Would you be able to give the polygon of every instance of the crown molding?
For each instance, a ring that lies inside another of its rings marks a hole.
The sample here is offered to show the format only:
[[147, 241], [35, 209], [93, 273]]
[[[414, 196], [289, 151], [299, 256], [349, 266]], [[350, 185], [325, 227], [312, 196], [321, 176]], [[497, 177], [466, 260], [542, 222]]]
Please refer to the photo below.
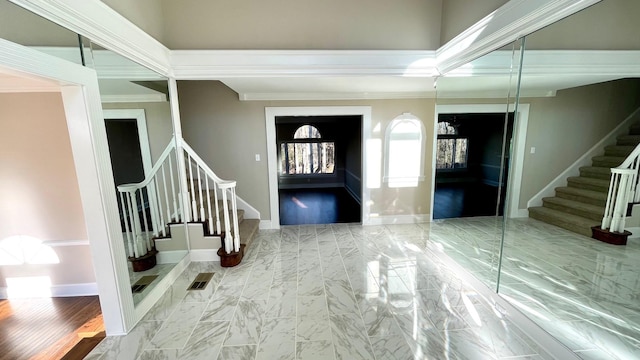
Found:
[[354, 93], [342, 93], [334, 92], [312, 93], [313, 92], [294, 93], [239, 93], [239, 100], [244, 101], [281, 101], [290, 100], [294, 101], [303, 100], [320, 100], [324, 101], [341, 100], [381, 100], [404, 99], [413, 99], [436, 98], [436, 91], [430, 92], [388, 92]]
[[434, 73], [435, 67], [435, 51], [336, 51], [314, 50], [285, 51], [280, 50], [173, 50], [171, 54], [171, 65], [176, 79], [183, 80], [201, 80], [246, 77], [311, 76], [381, 75], [431, 77]]
[[134, 103], [157, 102], [167, 102], [167, 95], [159, 93], [157, 94], [136, 94], [114, 95], [101, 95], [101, 103]]
[[456, 68], [529, 34], [601, 1], [602, 0], [511, 0], [504, 5], [475, 24], [467, 29], [437, 50], [437, 69], [440, 74], [445, 74]]
[[94, 0], [9, 0], [17, 5], [54, 22], [89, 39], [94, 42], [160, 74], [164, 76], [171, 76], [171, 71], [169, 49], [121, 15], [100, 1]]

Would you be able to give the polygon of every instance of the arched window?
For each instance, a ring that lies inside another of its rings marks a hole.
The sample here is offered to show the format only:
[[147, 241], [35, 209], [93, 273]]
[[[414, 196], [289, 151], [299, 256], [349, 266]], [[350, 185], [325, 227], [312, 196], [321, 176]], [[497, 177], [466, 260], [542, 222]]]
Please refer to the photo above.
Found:
[[284, 175], [311, 174], [333, 174], [335, 169], [335, 146], [334, 142], [324, 141], [320, 133], [317, 128], [311, 125], [301, 125], [295, 132], [292, 140], [282, 142], [280, 146], [281, 158], [281, 169], [280, 173]]
[[405, 113], [393, 119], [386, 130], [385, 138], [386, 150], [385, 157], [386, 161], [385, 172], [386, 172], [385, 181], [388, 182], [389, 187], [416, 187], [419, 181], [424, 180], [424, 164], [423, 157], [425, 145], [425, 131], [423, 123], [420, 119], [409, 113]]

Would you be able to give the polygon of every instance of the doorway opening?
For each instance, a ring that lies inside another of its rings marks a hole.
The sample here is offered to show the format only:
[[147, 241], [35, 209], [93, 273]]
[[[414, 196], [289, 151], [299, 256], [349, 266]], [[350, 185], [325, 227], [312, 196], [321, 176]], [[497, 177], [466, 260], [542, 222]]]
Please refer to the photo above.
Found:
[[362, 171], [362, 115], [333, 115], [331, 116], [276, 116], [275, 120], [278, 163], [278, 197], [280, 225], [343, 223], [361, 222], [362, 208], [360, 199]]
[[[436, 167], [433, 218], [437, 219], [495, 215], [502, 216], [506, 197], [506, 185], [509, 179], [509, 158], [510, 146], [514, 128], [514, 113], [510, 112], [505, 120], [505, 113], [439, 113], [437, 122]], [[505, 143], [503, 160], [503, 139]]]

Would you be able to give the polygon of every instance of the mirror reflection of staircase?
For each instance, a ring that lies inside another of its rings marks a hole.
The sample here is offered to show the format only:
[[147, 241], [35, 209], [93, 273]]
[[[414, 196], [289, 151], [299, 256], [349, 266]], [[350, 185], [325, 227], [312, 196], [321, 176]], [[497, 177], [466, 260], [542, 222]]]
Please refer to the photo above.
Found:
[[592, 166], [580, 167], [580, 176], [576, 176], [567, 178], [567, 186], [555, 188], [555, 197], [543, 197], [543, 206], [529, 208], [529, 217], [563, 228], [576, 233], [591, 237], [592, 233], [591, 227], [600, 224], [604, 215], [611, 175], [611, 168], [619, 166], [640, 142], [640, 123], [631, 126], [627, 135], [618, 136], [615, 145], [606, 146], [604, 155], [592, 157]]

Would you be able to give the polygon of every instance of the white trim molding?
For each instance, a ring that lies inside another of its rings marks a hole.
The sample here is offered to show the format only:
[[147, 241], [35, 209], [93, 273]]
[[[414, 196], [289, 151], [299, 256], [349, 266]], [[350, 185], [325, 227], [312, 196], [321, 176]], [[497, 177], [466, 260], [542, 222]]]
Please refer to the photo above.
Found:
[[169, 49], [104, 3], [96, 0], [9, 0], [12, 2], [34, 13], [52, 21], [66, 28], [87, 38], [103, 47], [113, 51], [164, 76], [171, 76], [171, 71]]
[[215, 80], [227, 78], [249, 77], [314, 76], [379, 75], [431, 77], [435, 73], [435, 51], [407, 51], [327, 50], [172, 50], [171, 55], [171, 64], [176, 78], [182, 80]]
[[[90, 296], [94, 296], [99, 294], [98, 287], [96, 283], [81, 283], [77, 284], [66, 284], [54, 285], [50, 286], [50, 297], [67, 297]], [[8, 287], [0, 287], [0, 299], [8, 299]]]
[[440, 74], [445, 74], [458, 67], [510, 43], [520, 38], [601, 1], [601, 0], [511, 0], [470, 27], [441, 47], [436, 51], [437, 63], [436, 68]]
[[362, 225], [382, 225], [405, 224], [409, 224], [426, 223], [430, 222], [431, 218], [431, 214], [422, 214], [400, 215], [384, 215], [370, 214], [369, 221], [365, 224]]

